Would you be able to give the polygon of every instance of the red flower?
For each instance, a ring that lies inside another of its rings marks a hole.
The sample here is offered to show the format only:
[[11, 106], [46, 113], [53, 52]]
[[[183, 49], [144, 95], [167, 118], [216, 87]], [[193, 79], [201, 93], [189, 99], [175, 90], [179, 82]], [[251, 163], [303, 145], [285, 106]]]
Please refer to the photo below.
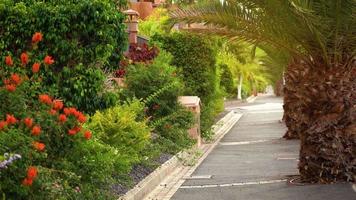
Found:
[[2, 130], [7, 124], [7, 122], [5, 121], [0, 121], [0, 130]]
[[27, 53], [22, 53], [20, 57], [21, 59], [22, 64], [26, 65], [28, 63], [29, 59]]
[[38, 142], [33, 142], [33, 145], [35, 149], [39, 151], [43, 151], [45, 148], [45, 144]]
[[51, 115], [55, 115], [57, 112], [56, 110], [52, 109], [49, 111], [50, 116]]
[[37, 125], [33, 127], [31, 133], [33, 134], [31, 135], [38, 136], [41, 132], [41, 127]]
[[41, 95], [39, 95], [39, 101], [41, 102], [49, 105], [52, 104], [52, 99], [49, 95], [43, 94]]
[[33, 35], [32, 40], [32, 42], [35, 43], [37, 43], [41, 41], [43, 36], [42, 37], [42, 33], [38, 32], [37, 32]]
[[39, 71], [40, 67], [40, 63], [34, 63], [32, 67], [32, 71], [33, 73], [37, 73]]
[[29, 178], [25, 178], [22, 182], [23, 185], [26, 186], [31, 186], [33, 182], [33, 180]]
[[13, 65], [13, 61], [11, 56], [7, 56], [6, 55], [5, 60], [6, 65], [11, 66]]
[[10, 85], [5, 85], [6, 90], [8, 90], [10, 92], [14, 92], [16, 90], [16, 86], [12, 84], [8, 84]]
[[21, 79], [19, 75], [17, 74], [12, 74], [11, 76], [11, 80], [17, 85], [19, 85], [21, 83]]
[[33, 119], [31, 118], [25, 118], [24, 121], [25, 125], [29, 128], [31, 128], [33, 124]]
[[50, 65], [54, 63], [54, 59], [50, 56], [46, 56], [44, 59], [44, 63], [48, 65]]
[[53, 103], [53, 109], [57, 110], [61, 110], [63, 107], [64, 106], [62, 101], [58, 100], [54, 100]]
[[82, 127], [78, 126], [74, 127], [73, 130], [77, 131], [75, 132], [80, 132]]
[[70, 129], [69, 131], [68, 129], [68, 134], [71, 135], [75, 135], [77, 133], [74, 129]]
[[11, 83], [12, 82], [8, 79], [4, 79], [3, 82], [6, 86], [7, 85]]
[[67, 118], [66, 115], [62, 114], [60, 114], [58, 118], [59, 121], [63, 123], [66, 122]]
[[27, 171], [27, 178], [32, 179], [33, 179], [37, 177], [37, 174], [38, 172], [36, 167], [30, 166]]
[[6, 117], [6, 123], [9, 125], [14, 124], [18, 121], [17, 120], [13, 115], [7, 114]]
[[84, 133], [84, 137], [88, 140], [92, 137], [92, 133], [89, 131], [85, 131]]

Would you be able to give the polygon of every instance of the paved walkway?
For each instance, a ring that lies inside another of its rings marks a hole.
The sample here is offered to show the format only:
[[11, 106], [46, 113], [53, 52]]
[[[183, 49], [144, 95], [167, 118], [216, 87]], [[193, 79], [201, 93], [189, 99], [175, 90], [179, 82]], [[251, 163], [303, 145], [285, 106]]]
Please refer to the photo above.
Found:
[[299, 142], [296, 140], [292, 141], [288, 141], [281, 138], [287, 128], [280, 122], [283, 114], [282, 105], [282, 99], [271, 96], [258, 97], [254, 103], [235, 108], [236, 111], [244, 113], [242, 118], [220, 142], [219, 144], [196, 170], [193, 174], [191, 179], [186, 180], [172, 198], [174, 200], [356, 200], [356, 194], [353, 190], [351, 184], [317, 185], [309, 185], [301, 186], [289, 185], [286, 180], [291, 177], [298, 174], [297, 166], [298, 162]]

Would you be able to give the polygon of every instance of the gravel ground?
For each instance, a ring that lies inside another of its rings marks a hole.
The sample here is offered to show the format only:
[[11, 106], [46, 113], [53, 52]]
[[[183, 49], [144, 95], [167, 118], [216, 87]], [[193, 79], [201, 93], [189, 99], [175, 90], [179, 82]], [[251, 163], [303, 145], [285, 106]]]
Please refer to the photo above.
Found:
[[117, 194], [120, 195], [122, 195], [126, 193], [141, 181], [154, 171], [157, 167], [161, 165], [173, 157], [173, 155], [164, 153], [162, 153], [154, 162], [153, 166], [157, 166], [155, 167], [150, 167], [145, 165], [139, 164], [134, 166], [129, 175], [129, 176], [132, 181], [132, 187], [125, 186], [121, 184], [116, 184], [112, 186], [113, 191]]

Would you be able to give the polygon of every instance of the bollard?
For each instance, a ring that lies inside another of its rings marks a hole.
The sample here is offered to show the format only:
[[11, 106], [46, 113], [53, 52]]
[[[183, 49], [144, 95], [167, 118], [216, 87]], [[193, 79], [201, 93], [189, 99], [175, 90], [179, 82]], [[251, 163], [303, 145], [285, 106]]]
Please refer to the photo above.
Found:
[[182, 96], [178, 97], [178, 102], [182, 104], [185, 107], [192, 111], [196, 119], [196, 122], [192, 128], [188, 130], [189, 136], [197, 141], [197, 146], [198, 148], [201, 144], [200, 122], [200, 98], [196, 96]]

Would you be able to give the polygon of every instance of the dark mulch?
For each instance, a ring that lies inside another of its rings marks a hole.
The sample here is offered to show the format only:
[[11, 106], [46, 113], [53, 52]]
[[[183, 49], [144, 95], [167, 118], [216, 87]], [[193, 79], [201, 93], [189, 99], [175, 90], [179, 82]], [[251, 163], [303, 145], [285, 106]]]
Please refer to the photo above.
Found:
[[173, 157], [173, 155], [164, 153], [161, 154], [161, 155], [150, 164], [150, 166], [142, 164], [135, 165], [132, 169], [129, 175], [129, 177], [131, 180], [132, 185], [131, 183], [129, 186], [120, 184], [116, 184], [112, 186], [113, 191], [118, 195], [122, 195], [126, 193], [141, 181], [154, 171], [157, 167], [161, 165]]

